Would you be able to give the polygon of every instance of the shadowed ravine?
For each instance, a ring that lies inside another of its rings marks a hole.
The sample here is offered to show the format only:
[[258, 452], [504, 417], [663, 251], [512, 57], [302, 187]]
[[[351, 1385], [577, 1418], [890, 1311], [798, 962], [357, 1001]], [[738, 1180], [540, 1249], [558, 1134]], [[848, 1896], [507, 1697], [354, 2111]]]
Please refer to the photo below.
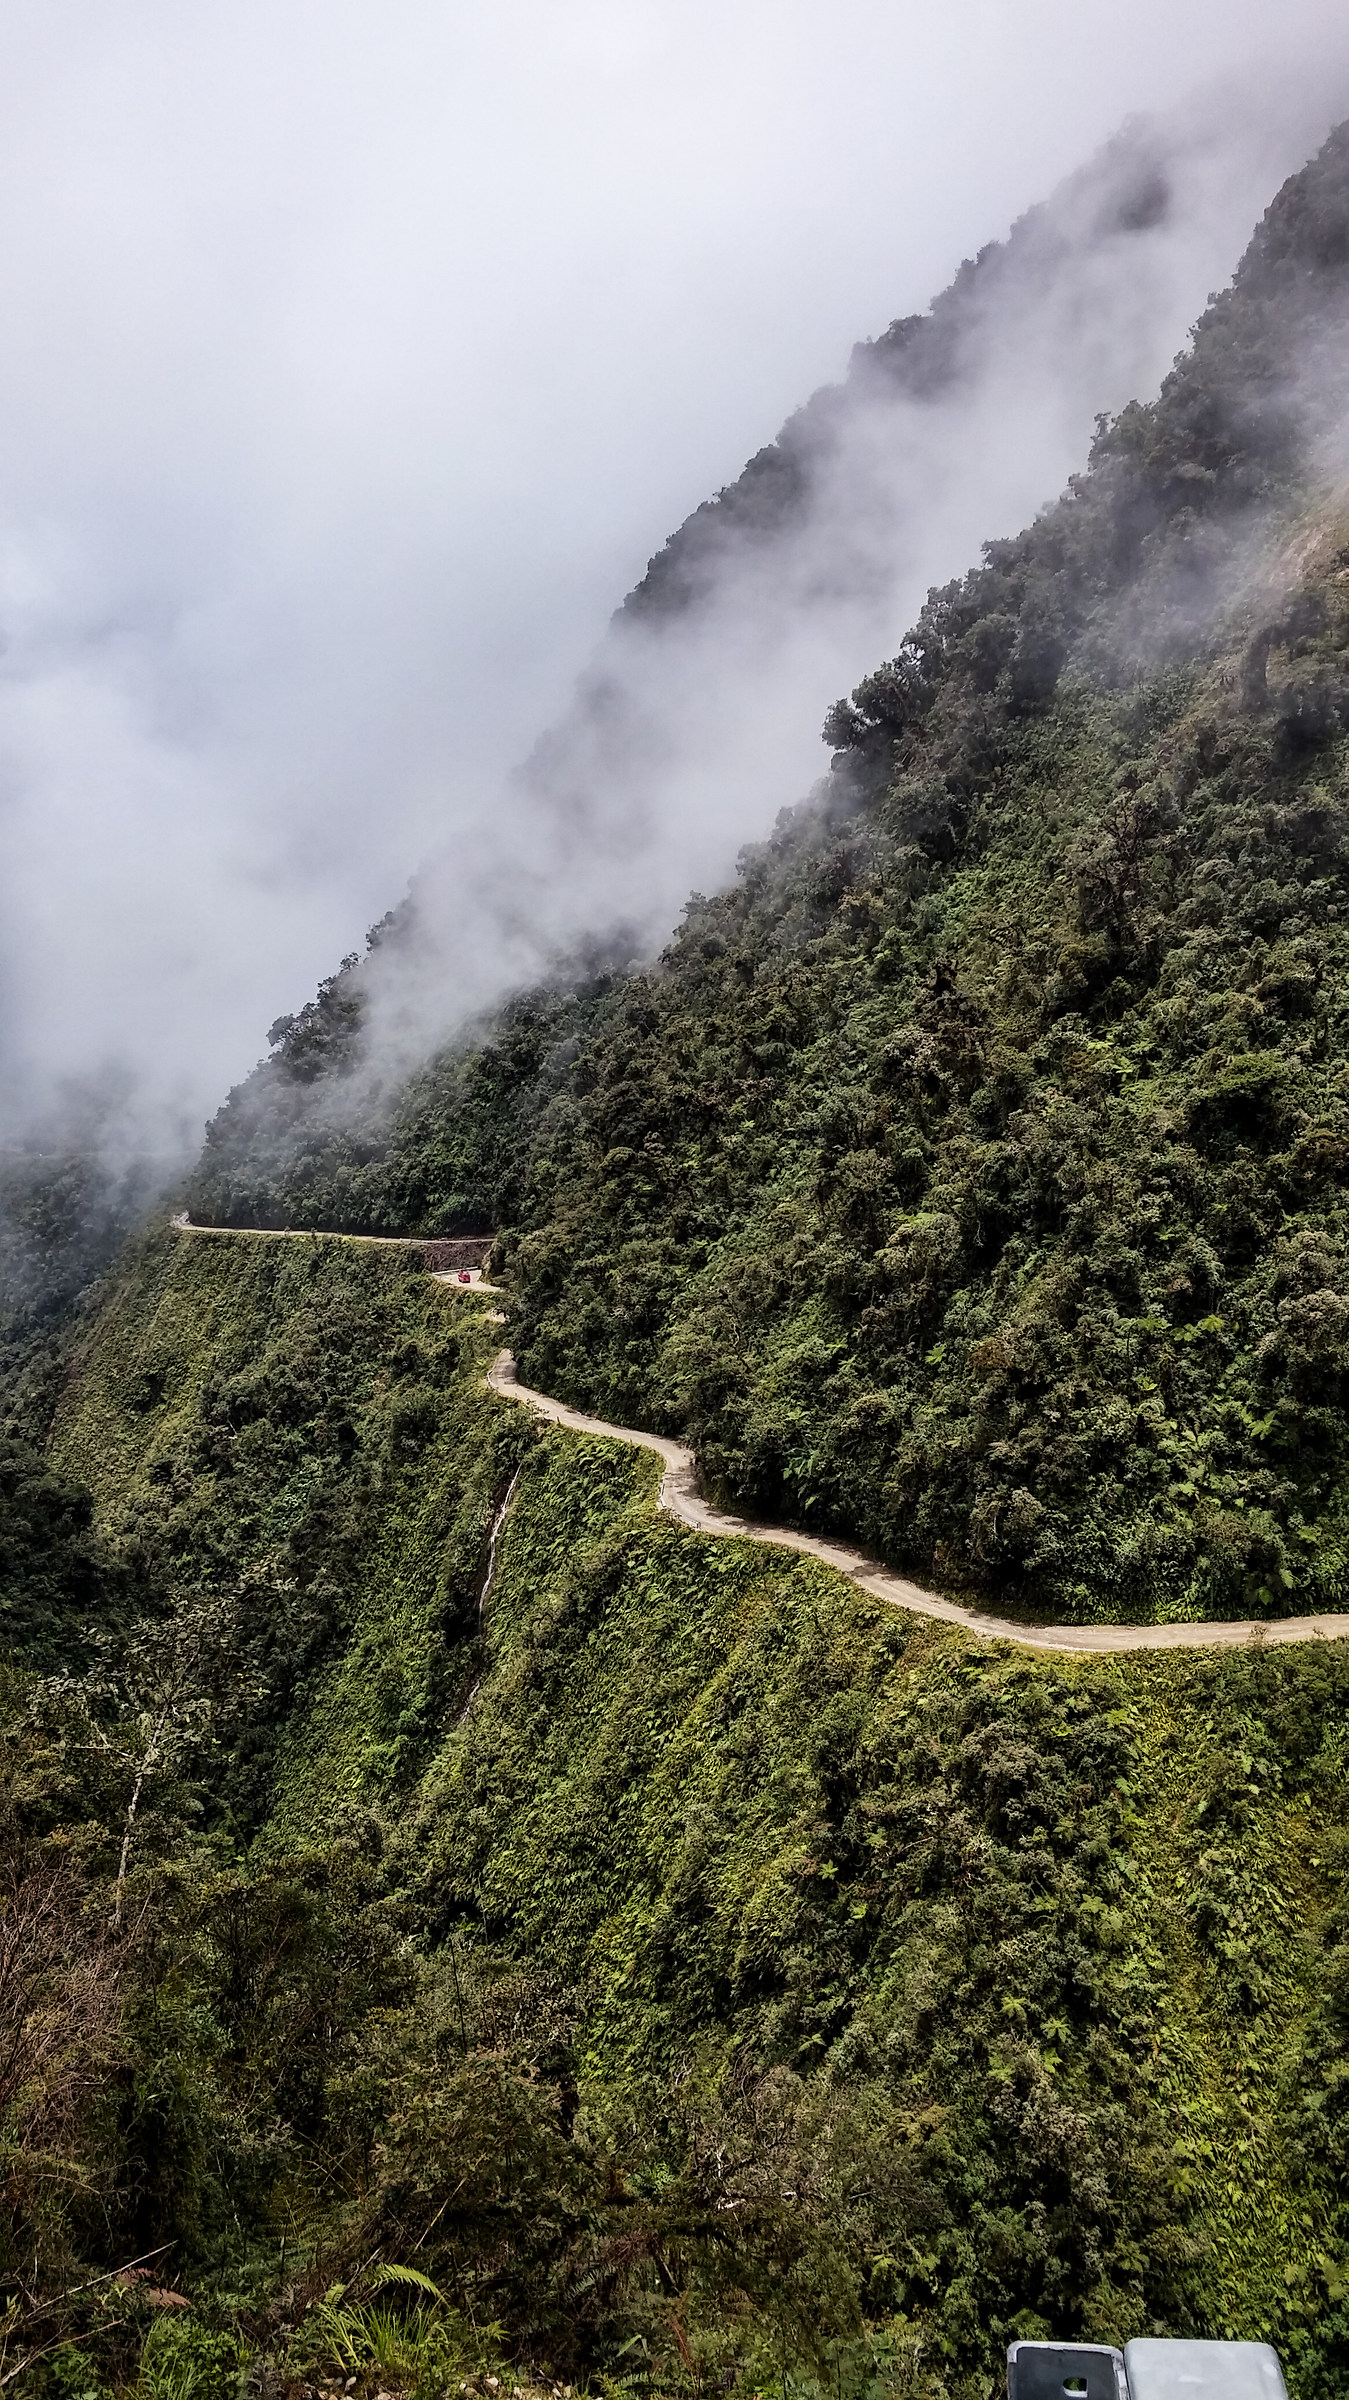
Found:
[[[956, 1625], [981, 1638], [1011, 1642], [1026, 1648], [1069, 1653], [1118, 1653], [1151, 1649], [1201, 1649], [1349, 1638], [1349, 1613], [1327, 1613], [1282, 1619], [1140, 1625], [1024, 1625], [963, 1606], [919, 1586], [860, 1551], [807, 1532], [740, 1517], [715, 1508], [702, 1496], [695, 1457], [686, 1444], [642, 1430], [615, 1425], [588, 1415], [518, 1382], [512, 1352], [502, 1349], [487, 1372], [487, 1385], [500, 1396], [523, 1403], [548, 1421], [577, 1433], [650, 1449], [663, 1460], [659, 1506], [678, 1521], [705, 1535], [752, 1540], [818, 1557], [873, 1596], [895, 1607]], [[321, 1234], [275, 1229], [275, 1238], [385, 1243], [398, 1237]], [[465, 1296], [498, 1288], [477, 1280], [466, 1286], [447, 1273], [435, 1279]], [[251, 1233], [251, 1229], [196, 1227], [181, 1214], [172, 1220], [176, 1232]], [[510, 1497], [508, 1493], [492, 1534], [493, 1550]]]

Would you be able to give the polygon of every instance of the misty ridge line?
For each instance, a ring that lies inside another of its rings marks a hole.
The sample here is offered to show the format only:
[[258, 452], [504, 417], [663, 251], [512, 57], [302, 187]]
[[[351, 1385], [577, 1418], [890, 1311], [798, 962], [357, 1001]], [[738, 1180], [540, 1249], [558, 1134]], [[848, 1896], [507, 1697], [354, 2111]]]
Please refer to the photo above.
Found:
[[[1229, 270], [1277, 174], [1303, 157], [1326, 100], [1229, 92], [1169, 119], [1134, 123], [1055, 194], [962, 268], [931, 308], [856, 346], [846, 381], [818, 392], [725, 490], [686, 519], [622, 605], [567, 714], [539, 741], [507, 789], [485, 793], [476, 825], [423, 869], [409, 894], [298, 1014], [276, 1020], [274, 1060], [238, 1088], [275, 1126], [340, 1127], [354, 1112], [388, 1116], [409, 1078], [445, 1047], [482, 1039], [503, 1001], [546, 983], [571, 988], [654, 957], [690, 893], [727, 884], [743, 847], [810, 785], [823, 713], [877, 657], [892, 656], [934, 582], [976, 558], [992, 527], [1026, 523], [1084, 459], [1092, 423], [1161, 378], [1205, 289]], [[194, 1150], [175, 1066], [176, 1019], [158, 1009], [153, 1053], [130, 1046], [113, 1106], [106, 1071], [27, 1078], [13, 1039], [0, 1071], [19, 1157], [0, 1175], [6, 1285], [40, 1286], [83, 1217], [126, 1229], [153, 1190], [169, 1188]], [[828, 775], [814, 783], [813, 806], [838, 807], [843, 787]], [[58, 1207], [46, 1202], [54, 1173], [64, 1189]]]
[[[1349, 225], [1343, 197], [1349, 128], [1341, 128], [1266, 209], [1231, 285], [1211, 303], [1155, 401], [1100, 418], [1089, 463], [1018, 537], [984, 543], [982, 567], [932, 593], [896, 652], [830, 709], [825, 728], [834, 762], [803, 806], [780, 813], [777, 832], [742, 855], [742, 898], [779, 886], [779, 866], [797, 844], [838, 839], [889, 794], [916, 844], [946, 855], [975, 803], [979, 758], [998, 727], [1049, 708], [1059, 687], [1122, 692], [1247, 638], [1263, 617], [1273, 635], [1308, 542], [1323, 542], [1336, 469], [1343, 464]], [[387, 1227], [412, 1222], [402, 1195], [419, 1182], [412, 1152], [428, 1142], [444, 1187], [434, 1230], [486, 1225], [513, 1221], [504, 1193], [515, 1188], [504, 1155], [490, 1171], [479, 1160], [471, 1195], [454, 1163], [456, 1094], [473, 1058], [509, 1087], [517, 1028], [531, 1097], [515, 1134], [528, 1154], [531, 1124], [561, 1095], [615, 984], [642, 961], [641, 928], [633, 926], [557, 949], [494, 1021], [490, 999], [448, 1048], [417, 1042], [422, 965], [457, 953], [418, 897], [377, 927], [367, 961], [348, 960], [299, 1016], [278, 1022], [274, 1060], [234, 1093], [211, 1126], [192, 1193], [217, 1221]], [[528, 891], [504, 894], [513, 927], [528, 921]], [[705, 623], [705, 611], [676, 599], [674, 623]], [[780, 941], [791, 947], [790, 898], [784, 883]], [[459, 913], [454, 931], [481, 926], [482, 909]], [[505, 1099], [498, 1145], [510, 1139]]]
[[[766, 831], [786, 794], [802, 792], [800, 766], [826, 708], [864, 663], [899, 646], [929, 585], [914, 588], [929, 551], [959, 565], [988, 547], [988, 523], [1000, 507], [1029, 522], [1063, 481], [1056, 464], [1095, 419], [1098, 443], [1112, 410], [1089, 405], [1106, 394], [1126, 411], [1135, 402], [1111, 353], [1126, 318], [1128, 365], [1135, 368], [1164, 247], [1231, 166], [1213, 125], [1133, 123], [1053, 197], [965, 266], [926, 312], [855, 348], [846, 382], [820, 390], [731, 484], [683, 523], [626, 598], [566, 717], [542, 737], [517, 775], [502, 819], [487, 813], [480, 842], [434, 861], [324, 989], [322, 1004], [271, 1028], [316, 1124], [391, 1093], [445, 1042], [473, 1043], [504, 999], [540, 985], [563, 989], [649, 962], [693, 888], [727, 883], [745, 841]], [[1166, 618], [1172, 643], [1207, 639], [1222, 616], [1274, 593], [1282, 518], [1249, 513], [1240, 526], [1209, 529], [1167, 592], [1140, 586], [1134, 609]], [[1286, 360], [1267, 412], [1299, 422], [1322, 474], [1333, 473], [1341, 347]], [[1124, 611], [1115, 632], [1121, 653], [1147, 654], [1150, 635]], [[826, 775], [803, 804], [835, 809], [841, 793]], [[340, 1075], [311, 1072], [311, 1038]]]

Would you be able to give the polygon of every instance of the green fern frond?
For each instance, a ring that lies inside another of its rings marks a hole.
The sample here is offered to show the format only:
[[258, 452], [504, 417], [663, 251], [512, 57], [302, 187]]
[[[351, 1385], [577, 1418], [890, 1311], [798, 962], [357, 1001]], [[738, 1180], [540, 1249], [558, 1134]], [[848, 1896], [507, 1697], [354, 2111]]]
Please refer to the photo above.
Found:
[[422, 2271], [408, 2265], [391, 2262], [380, 2262], [370, 2269], [365, 2279], [375, 2290], [394, 2284], [415, 2288], [426, 2292], [443, 2304], [444, 2295], [434, 2281]]

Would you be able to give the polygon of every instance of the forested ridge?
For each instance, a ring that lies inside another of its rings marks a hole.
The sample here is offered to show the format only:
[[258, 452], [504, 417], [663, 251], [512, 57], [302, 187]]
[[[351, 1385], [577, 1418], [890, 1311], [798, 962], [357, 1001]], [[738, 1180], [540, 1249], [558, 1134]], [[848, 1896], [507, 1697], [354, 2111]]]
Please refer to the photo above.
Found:
[[930, 602], [900, 653], [831, 714], [828, 785], [745, 857], [733, 891], [697, 901], [653, 970], [535, 995], [381, 1102], [343, 1114], [343, 1079], [360, 1061], [360, 979], [336, 977], [212, 1126], [192, 1205], [208, 1221], [426, 1230], [498, 1227], [497, 1266], [516, 1292], [525, 1376], [610, 1418], [689, 1434], [711, 1484], [757, 1512], [855, 1533], [894, 1563], [1060, 1617], [1275, 1614], [1338, 1605], [1344, 1589], [1345, 1147], [1345, 735], [1349, 722], [1349, 537], [1322, 446], [1336, 418], [1349, 280], [1349, 145], [1342, 134], [1281, 195], [1157, 401], [1102, 426], [1090, 468], [1055, 508]]
[[[1349, 131], [1284, 190], [1157, 401], [1101, 426], [1090, 466], [1058, 505], [929, 603], [904, 646], [830, 715], [831, 772], [641, 973], [578, 965], [389, 1090], [368, 1057], [360, 967], [347, 961], [215, 1120], [189, 1201], [224, 1226], [311, 1225], [313, 1242], [145, 1226], [80, 1300], [79, 1207], [49, 1217], [35, 1186], [1, 1384], [0, 2376], [36, 2400], [333, 2400], [583, 2390], [602, 2400], [992, 2400], [1012, 2336], [1178, 2333], [1275, 2339], [1297, 2400], [1349, 2377], [1349, 1663], [1344, 1646], [1048, 1662], [882, 1606], [817, 1561], [686, 1531], [655, 1512], [653, 1459], [541, 1425], [483, 1383], [503, 1338], [530, 1381], [617, 1419], [691, 1434], [711, 1484], [767, 1513], [845, 1530], [945, 1583], [1060, 1617], [1284, 1614], [1343, 1601], [1347, 1344], [1349, 536], [1333, 446], [1349, 299]], [[323, 1239], [491, 1230], [507, 1325], [430, 1277], [416, 1248]]]

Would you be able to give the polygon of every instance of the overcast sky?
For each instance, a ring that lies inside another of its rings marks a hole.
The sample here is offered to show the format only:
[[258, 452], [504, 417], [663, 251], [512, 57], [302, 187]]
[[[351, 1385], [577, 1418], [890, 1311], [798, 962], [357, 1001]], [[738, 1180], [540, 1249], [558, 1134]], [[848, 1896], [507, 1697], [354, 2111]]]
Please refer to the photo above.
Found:
[[[495, 795], [594, 649], [611, 610], [682, 515], [729, 478], [815, 385], [842, 372], [851, 342], [914, 310], [1137, 109], [1163, 108], [1227, 72], [1249, 77], [1273, 28], [1260, 0], [593, 0], [433, 0], [31, 0], [0, 0], [0, 988], [6, 1057], [53, 1076], [121, 1054], [196, 1119], [257, 1056], [270, 1018], [300, 1003], [448, 833], [469, 847], [491, 841]], [[1285, 0], [1279, 11], [1275, 154], [1299, 111], [1319, 139], [1343, 88], [1342, 10], [1322, 0]]]

